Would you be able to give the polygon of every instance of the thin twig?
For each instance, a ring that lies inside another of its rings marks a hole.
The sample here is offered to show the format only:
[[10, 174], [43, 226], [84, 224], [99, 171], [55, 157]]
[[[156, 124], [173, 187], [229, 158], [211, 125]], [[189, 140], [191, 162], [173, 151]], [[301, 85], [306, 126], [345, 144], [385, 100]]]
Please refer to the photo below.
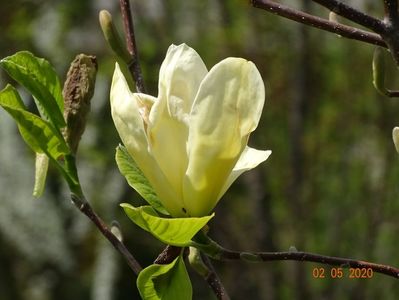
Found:
[[311, 0], [314, 2], [319, 4], [333, 12], [349, 20], [365, 27], [379, 34], [385, 33], [386, 28], [384, 22], [378, 19], [364, 13], [340, 1], [334, 0]]
[[119, 0], [120, 7], [123, 20], [127, 46], [128, 51], [132, 57], [131, 61], [128, 65], [130, 73], [135, 81], [137, 91], [141, 93], [146, 93], [146, 90], [142, 73], [139, 61], [138, 51], [135, 39], [134, 28], [132, 16], [131, 9], [129, 2], [129, 0]]
[[296, 251], [280, 252], [245, 252], [226, 249], [210, 238], [207, 234], [202, 231], [199, 231], [193, 240], [193, 247], [195, 247], [210, 257], [216, 260], [240, 260], [253, 262], [278, 261], [288, 260], [313, 262], [333, 266], [339, 266], [345, 268], [371, 268], [375, 272], [387, 275], [399, 279], [399, 268], [370, 262], [352, 259], [337, 257], [326, 256], [313, 253]]
[[230, 300], [230, 298], [220, 279], [217, 274], [212, 264], [207, 256], [203, 255], [201, 255], [201, 257], [203, 261], [207, 268], [208, 268], [209, 272], [205, 278], [206, 281], [213, 291], [218, 300]]
[[168, 264], [172, 262], [175, 258], [179, 256], [183, 248], [169, 245], [164, 248], [164, 249], [158, 256], [154, 262], [154, 264]]
[[398, 19], [398, 4], [397, 0], [384, 0], [385, 20], [384, 20], [388, 25], [397, 26], [399, 20]]
[[292, 8], [270, 0], [251, 0], [252, 5], [257, 8], [260, 8], [275, 14], [297, 22], [331, 32], [347, 38], [357, 40], [371, 44], [386, 47], [387, 46], [383, 39], [377, 34], [356, 28], [327, 20]]
[[96, 226], [104, 236], [125, 259], [130, 267], [137, 276], [143, 268], [140, 265], [137, 261], [122, 242], [114, 235], [105, 223], [93, 210], [89, 203], [84, 199], [79, 198], [77, 195], [73, 194], [71, 196], [72, 201], [78, 209], [88, 217]]
[[288, 252], [242, 252], [229, 250], [219, 246], [218, 254], [212, 253], [211, 257], [220, 260], [233, 260], [256, 261], [280, 261], [285, 260], [314, 262], [326, 265], [339, 266], [346, 268], [370, 268], [374, 272], [384, 274], [399, 279], [399, 268], [365, 261], [345, 258], [328, 256], [305, 252], [290, 251]]
[[385, 92], [385, 95], [391, 98], [399, 97], [399, 90], [391, 90], [387, 89]]

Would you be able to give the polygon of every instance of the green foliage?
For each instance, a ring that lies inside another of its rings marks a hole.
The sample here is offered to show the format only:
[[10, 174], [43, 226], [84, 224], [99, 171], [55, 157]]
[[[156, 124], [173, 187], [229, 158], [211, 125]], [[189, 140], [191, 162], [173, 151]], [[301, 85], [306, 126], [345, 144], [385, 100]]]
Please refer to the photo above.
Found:
[[64, 101], [61, 90], [61, 85], [57, 75], [50, 63], [43, 59], [36, 57], [28, 51], [22, 51], [1, 60], [0, 64], [9, 74], [14, 79], [31, 92], [41, 116], [40, 117], [28, 111], [15, 88], [8, 84], [1, 92], [0, 98], [0, 104], [14, 119], [17, 123], [21, 135], [30, 148], [36, 153], [36, 160], [35, 183], [33, 191], [33, 195], [37, 197], [41, 195], [44, 188], [48, 167], [48, 163], [50, 158], [57, 163], [68, 182], [72, 183], [76, 186], [76, 177], [68, 164], [64, 166], [58, 163], [58, 159], [63, 156], [70, 154], [70, 149], [61, 134], [61, 128], [66, 126], [63, 115], [64, 105]]
[[57, 75], [49, 62], [44, 59], [35, 57], [32, 53], [26, 51], [22, 51], [5, 58], [0, 61], [0, 65], [6, 70], [11, 77], [27, 89], [34, 97], [39, 110], [42, 116], [51, 121], [55, 128], [61, 128], [65, 126], [65, 122], [62, 114], [63, 112], [63, 101], [61, 85]]
[[141, 297], [145, 300], [156, 300], [160, 299], [165, 300], [177, 300], [181, 299], [187, 300], [192, 299], [192, 287], [184, 262], [182, 255], [179, 255], [172, 263], [165, 265], [154, 264], [144, 269], [139, 275], [137, 280], [137, 284]]
[[144, 206], [136, 208], [131, 205], [123, 202], [121, 205], [130, 219], [137, 225], [143, 229], [151, 233], [155, 237], [166, 244], [183, 247], [191, 244], [191, 240], [198, 231], [208, 223], [208, 221], [215, 215], [197, 218], [163, 218], [159, 217], [154, 209], [149, 206]]
[[44, 153], [55, 160], [56, 160], [61, 156], [69, 153], [69, 149], [61, 135], [47, 122], [36, 115], [26, 111], [21, 99], [17, 91], [11, 85], [7, 85], [7, 87], [0, 92], [0, 104], [14, 119], [17, 122], [19, 130], [23, 138], [33, 151], [39, 153]]
[[127, 151], [126, 147], [119, 145], [116, 149], [116, 156], [115, 158], [119, 169], [121, 173], [126, 179], [129, 185], [133, 188], [155, 209], [162, 214], [169, 215], [169, 214], [163, 206], [160, 200], [151, 186], [147, 179], [141, 171], [134, 160]]

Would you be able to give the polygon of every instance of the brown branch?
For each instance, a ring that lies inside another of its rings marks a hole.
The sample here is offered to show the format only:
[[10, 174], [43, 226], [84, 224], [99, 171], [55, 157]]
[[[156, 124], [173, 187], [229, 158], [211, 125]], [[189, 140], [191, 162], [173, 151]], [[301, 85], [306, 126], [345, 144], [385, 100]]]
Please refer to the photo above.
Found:
[[240, 260], [253, 262], [278, 261], [288, 260], [305, 262], [304, 261], [317, 263], [334, 266], [357, 268], [371, 268], [375, 272], [387, 275], [399, 279], [399, 268], [370, 262], [352, 259], [337, 257], [326, 256], [313, 253], [296, 251], [280, 252], [244, 252], [226, 249], [207, 236], [204, 232], [200, 231], [194, 236], [192, 247], [195, 247], [213, 259], [225, 261], [226, 260]]
[[204, 278], [213, 291], [218, 300], [230, 300], [230, 298], [221, 281], [208, 257], [204, 255], [200, 255], [209, 272], [208, 273]]
[[129, 0], [120, 0], [119, 2], [124, 25], [125, 34], [127, 46], [128, 51], [132, 57], [131, 61], [128, 65], [130, 73], [135, 81], [137, 91], [141, 93], [146, 93], [146, 90], [142, 73], [139, 61], [138, 51], [135, 39], [133, 22], [130, 4], [129, 5]]
[[333, 12], [349, 20], [367, 28], [379, 34], [385, 33], [386, 28], [384, 22], [378, 19], [364, 13], [340, 1], [334, 0], [311, 0], [314, 2], [319, 4]]
[[330, 32], [334, 33], [346, 38], [358, 40], [367, 43], [384, 47], [388, 47], [387, 46], [383, 39], [377, 34], [356, 28], [327, 20], [292, 8], [275, 2], [270, 0], [251, 0], [251, 3], [254, 7], [263, 9], [267, 11], [286, 18], [297, 22]]
[[137, 261], [122, 242], [113, 234], [109, 228], [105, 223], [93, 210], [89, 203], [85, 200], [72, 193], [70, 198], [77, 208], [91, 220], [103, 235], [114, 247], [125, 259], [127, 263], [136, 275], [138, 275], [142, 269], [141, 265]]
[[385, 92], [385, 95], [391, 98], [395, 98], [399, 97], [399, 90], [391, 90], [387, 89]]
[[233, 260], [258, 261], [279, 261], [288, 260], [305, 262], [303, 261], [319, 263], [326, 265], [356, 268], [370, 268], [374, 272], [384, 274], [399, 279], [399, 269], [391, 266], [364, 261], [359, 260], [328, 256], [305, 252], [263, 252], [242, 252], [225, 249], [219, 246], [217, 254], [211, 252], [211, 257], [220, 260]]
[[385, 22], [389, 25], [397, 26], [398, 22], [398, 4], [397, 0], [384, 0], [385, 20]]
[[182, 249], [183, 248], [169, 245], [165, 247], [165, 248], [158, 256], [154, 262], [154, 264], [167, 264], [171, 263], [174, 259], [180, 255]]

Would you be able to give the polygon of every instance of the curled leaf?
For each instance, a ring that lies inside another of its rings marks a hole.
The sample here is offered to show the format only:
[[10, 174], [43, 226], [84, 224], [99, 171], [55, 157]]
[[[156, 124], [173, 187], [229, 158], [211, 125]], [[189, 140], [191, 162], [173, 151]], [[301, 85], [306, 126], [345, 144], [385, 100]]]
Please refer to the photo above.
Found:
[[180, 254], [172, 263], [164, 265], [158, 264], [153, 264], [141, 271], [137, 279], [137, 286], [143, 300], [174, 300], [181, 299], [188, 300], [192, 299], [192, 288], [189, 276], [186, 269], [182, 256]]
[[182, 247], [191, 245], [191, 240], [198, 231], [208, 223], [208, 222], [214, 215], [203, 217], [181, 218], [165, 218], [159, 217], [154, 209], [149, 206], [142, 206], [137, 208], [127, 203], [122, 203], [121, 205], [130, 219], [137, 225], [143, 229], [151, 233], [154, 237], [167, 244]]
[[163, 214], [168, 215], [169, 214], [163, 206], [161, 202], [147, 179], [139, 168], [134, 160], [127, 151], [125, 147], [121, 145], [119, 145], [116, 150], [116, 156], [115, 158], [119, 169], [121, 173], [126, 179], [129, 185], [136, 190], [139, 195], [145, 199], [151, 206], [159, 212]]
[[33, 192], [33, 196], [36, 197], [40, 197], [43, 193], [48, 169], [49, 159], [47, 155], [43, 153], [36, 153], [35, 168], [35, 180]]

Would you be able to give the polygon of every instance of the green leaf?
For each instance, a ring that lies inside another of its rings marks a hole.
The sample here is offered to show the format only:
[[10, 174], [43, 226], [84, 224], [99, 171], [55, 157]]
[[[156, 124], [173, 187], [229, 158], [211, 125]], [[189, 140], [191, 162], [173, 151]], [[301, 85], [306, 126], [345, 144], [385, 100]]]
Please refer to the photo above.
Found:
[[147, 300], [188, 300], [192, 299], [192, 286], [182, 257], [180, 254], [172, 263], [165, 265], [154, 264], [141, 271], [137, 279], [137, 285], [142, 299]]
[[42, 116], [46, 119], [51, 121], [55, 128], [61, 128], [66, 126], [63, 116], [63, 101], [61, 84], [58, 77], [50, 63], [44, 59], [35, 57], [32, 53], [26, 51], [22, 51], [5, 58], [0, 61], [0, 65], [4, 68], [11, 77], [27, 89], [34, 97], [39, 110]]
[[62, 155], [69, 153], [69, 149], [61, 135], [47, 122], [36, 115], [26, 111], [21, 99], [17, 91], [11, 85], [7, 85], [6, 88], [0, 91], [0, 106], [4, 108], [14, 119], [17, 123], [20, 132], [24, 140], [32, 149], [35, 153], [44, 153], [56, 160]]
[[7, 85], [1, 92], [0, 90], [0, 99], [1, 105], [12, 107], [16, 109], [24, 110], [28, 110], [27, 109], [17, 91], [12, 85], [8, 84]]
[[151, 186], [151, 185], [139, 168], [124, 146], [120, 145], [116, 149], [116, 161], [119, 169], [121, 173], [126, 179], [129, 185], [133, 188], [155, 209], [162, 214], [169, 215], [169, 214], [163, 206], [160, 200]]
[[131, 205], [123, 202], [121, 205], [130, 219], [137, 225], [143, 229], [151, 233], [155, 237], [166, 244], [183, 247], [191, 245], [191, 240], [198, 231], [208, 223], [208, 222], [214, 215], [204, 217], [180, 218], [165, 218], [159, 217], [154, 209], [150, 206], [144, 206], [136, 208]]
[[35, 180], [33, 192], [33, 196], [35, 197], [39, 197], [43, 194], [48, 168], [49, 158], [46, 154], [42, 153], [36, 153], [35, 174]]

